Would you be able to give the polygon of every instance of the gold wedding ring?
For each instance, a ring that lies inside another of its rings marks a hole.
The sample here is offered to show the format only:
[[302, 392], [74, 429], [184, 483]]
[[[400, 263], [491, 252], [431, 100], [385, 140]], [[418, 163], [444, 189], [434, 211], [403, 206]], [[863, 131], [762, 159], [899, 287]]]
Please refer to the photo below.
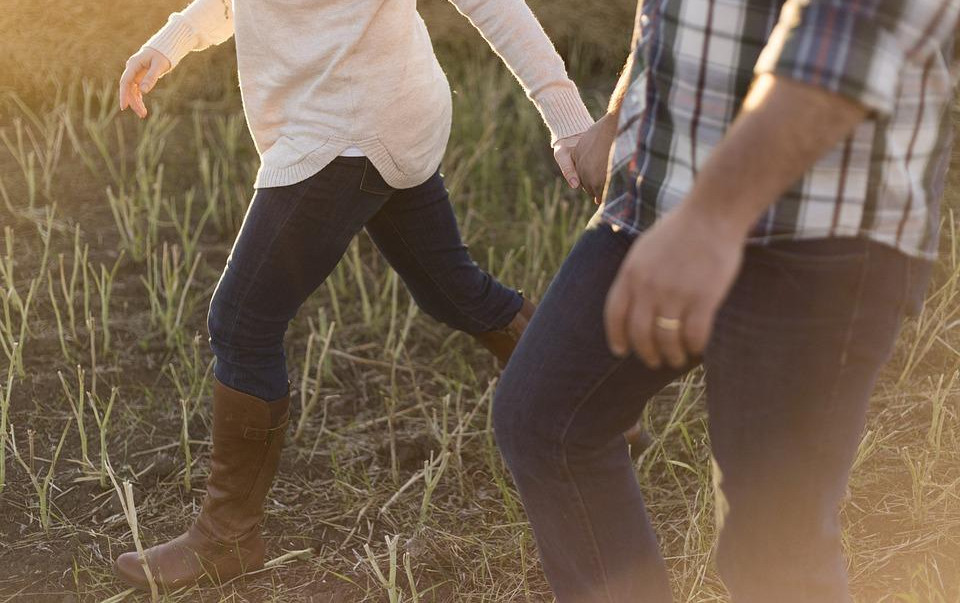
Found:
[[676, 331], [680, 330], [682, 323], [680, 319], [657, 316], [655, 319], [655, 325], [659, 328], [668, 331]]

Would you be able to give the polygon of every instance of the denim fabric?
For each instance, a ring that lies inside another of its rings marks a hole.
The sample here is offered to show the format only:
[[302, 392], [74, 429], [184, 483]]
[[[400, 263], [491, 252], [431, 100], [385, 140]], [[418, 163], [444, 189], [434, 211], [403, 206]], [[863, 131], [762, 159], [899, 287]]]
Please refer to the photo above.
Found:
[[328, 277], [357, 233], [364, 227], [382, 254], [401, 277], [418, 305], [430, 316], [458, 330], [475, 333], [499, 329], [508, 324], [523, 303], [519, 293], [500, 284], [472, 261], [460, 236], [448, 195], [439, 172], [418, 187], [399, 190], [391, 188], [367, 159], [341, 157], [307, 180], [290, 186], [257, 190], [212, 299], [208, 316], [210, 343], [216, 357], [215, 376], [225, 385], [268, 401], [286, 396], [288, 385], [283, 342], [287, 326], [307, 297]]
[[[849, 602], [840, 535], [839, 512], [877, 373], [891, 352], [904, 312], [917, 306], [929, 276], [929, 264], [864, 239], [833, 239], [748, 246], [742, 270], [718, 315], [704, 359], [719, 531], [717, 563], [735, 602]], [[497, 441], [513, 475], [534, 531], [546, 575], [559, 602], [654, 603], [672, 600], [667, 573], [622, 434], [636, 422], [649, 398], [688, 370], [651, 370], [635, 357], [621, 359], [611, 356], [605, 340], [602, 315], [606, 294], [633, 239], [629, 234], [598, 224], [583, 235], [551, 285], [502, 378], [495, 399], [494, 418]]]

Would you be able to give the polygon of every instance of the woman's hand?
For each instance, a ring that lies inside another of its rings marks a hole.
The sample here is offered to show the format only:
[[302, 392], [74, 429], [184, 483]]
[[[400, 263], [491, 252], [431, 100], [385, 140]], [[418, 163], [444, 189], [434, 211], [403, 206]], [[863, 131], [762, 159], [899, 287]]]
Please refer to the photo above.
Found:
[[144, 48], [129, 58], [120, 80], [119, 91], [120, 109], [122, 111], [129, 107], [142, 119], [147, 116], [147, 110], [143, 100], [143, 95], [149, 93], [154, 87], [159, 79], [171, 69], [172, 65], [170, 60], [160, 52], [151, 48]]
[[576, 148], [573, 153], [573, 159], [582, 184], [586, 192], [598, 202], [603, 193], [606, 182], [608, 162], [612, 145], [616, 136], [618, 116], [613, 113], [607, 113], [582, 135]]
[[580, 182], [573, 156], [575, 150], [583, 134], [578, 134], [557, 140], [553, 145], [554, 154], [555, 160], [569, 186], [574, 189], [580, 188]]

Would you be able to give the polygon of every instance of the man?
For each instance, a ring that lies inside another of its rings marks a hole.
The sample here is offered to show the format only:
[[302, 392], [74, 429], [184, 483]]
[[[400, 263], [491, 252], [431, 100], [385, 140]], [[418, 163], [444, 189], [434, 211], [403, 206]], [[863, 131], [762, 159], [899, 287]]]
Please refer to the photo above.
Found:
[[615, 137], [602, 207], [554, 280], [502, 378], [494, 408], [497, 439], [524, 501], [548, 579], [560, 602], [658, 602], [672, 599], [667, 573], [620, 433], [637, 419], [651, 395], [699, 364], [704, 363], [719, 524], [718, 566], [735, 602], [849, 602], [838, 514], [877, 373], [891, 352], [903, 314], [918, 309], [937, 247], [938, 206], [951, 144], [947, 110], [955, 80], [948, 67], [960, 4], [957, 0], [790, 0], [786, 2], [680, 0], [644, 2], [638, 12], [633, 53], [605, 117], [582, 139], [575, 156], [584, 186], [596, 192]]

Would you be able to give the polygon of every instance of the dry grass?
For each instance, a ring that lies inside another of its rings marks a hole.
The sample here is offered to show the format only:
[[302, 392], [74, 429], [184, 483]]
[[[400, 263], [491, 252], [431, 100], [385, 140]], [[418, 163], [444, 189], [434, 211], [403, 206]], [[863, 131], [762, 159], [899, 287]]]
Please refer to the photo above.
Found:
[[[198, 508], [206, 469], [210, 354], [203, 342], [203, 311], [245, 207], [256, 161], [242, 122], [228, 48], [191, 58], [161, 86], [150, 122], [116, 116], [110, 80], [126, 54], [175, 4], [20, 2], [0, 14], [0, 89], [16, 88], [23, 103], [5, 95], [0, 111], [0, 184], [0, 432], [14, 432], [22, 466], [4, 437], [0, 499], [0, 601], [84, 601], [133, 599], [112, 577], [110, 561], [134, 545], [130, 523], [107, 473], [130, 481], [142, 543], [147, 547], [178, 533]], [[492, 440], [488, 412], [496, 371], [490, 358], [456, 335], [424, 318], [366, 239], [361, 238], [295, 322], [288, 342], [298, 435], [286, 451], [278, 483], [270, 497], [266, 530], [272, 564], [254, 578], [216, 588], [166, 594], [167, 600], [330, 601], [550, 601], [522, 508]], [[950, 217], [934, 288], [922, 319], [909, 322], [877, 392], [845, 509], [845, 539], [857, 601], [960, 602], [960, 241]], [[506, 281], [539, 296], [593, 208], [557, 182], [538, 117], [493, 58], [441, 3], [427, 6], [444, 64], [456, 89], [456, 122], [444, 172], [475, 258]], [[710, 559], [714, 532], [701, 375], [694, 375], [663, 392], [646, 417], [657, 442], [637, 466], [682, 602], [726, 600]], [[544, 16], [598, 103], [608, 89], [626, 42], [599, 47], [580, 42], [573, 25], [592, 33], [613, 22], [625, 41], [632, 7], [625, 5], [588, 18], [570, 19], [578, 5], [563, 2]], [[959, 186], [952, 182], [947, 205], [957, 209]], [[81, 57], [75, 71], [64, 66], [63, 54]], [[126, 29], [102, 33], [111, 21]]]

